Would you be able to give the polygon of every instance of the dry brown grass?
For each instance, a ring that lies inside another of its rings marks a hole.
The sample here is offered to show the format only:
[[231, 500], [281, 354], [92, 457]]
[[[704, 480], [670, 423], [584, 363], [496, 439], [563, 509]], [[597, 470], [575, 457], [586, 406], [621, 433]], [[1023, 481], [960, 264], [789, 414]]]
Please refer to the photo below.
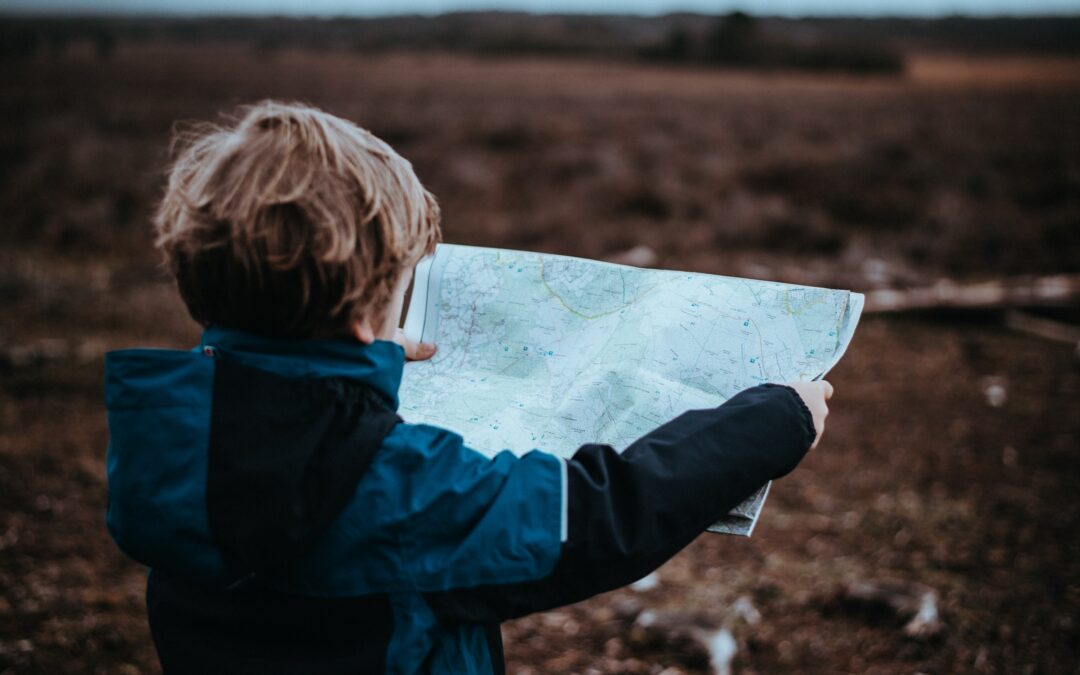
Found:
[[[664, 266], [864, 288], [951, 276], [1076, 271], [1080, 266], [1080, 87], [1071, 60], [916, 58], [907, 79], [744, 73], [535, 58], [486, 60], [461, 56], [291, 51], [270, 54], [233, 46], [121, 45], [109, 62], [72, 49], [64, 56], [6, 65], [0, 84], [0, 299], [0, 652], [0, 672], [151, 672], [155, 669], [140, 598], [143, 571], [117, 553], [103, 529], [105, 424], [100, 396], [101, 350], [126, 345], [186, 346], [197, 336], [151, 252], [148, 215], [160, 190], [170, 127], [179, 118], [207, 118], [237, 103], [268, 97], [307, 100], [374, 129], [410, 158], [442, 202], [447, 240], [602, 257], [642, 242], [656, 249]], [[868, 319], [834, 379], [838, 392], [829, 434], [820, 449], [791, 477], [778, 483], [753, 540], [704, 537], [662, 569], [663, 587], [640, 598], [647, 605], [723, 613], [732, 598], [747, 594], [763, 614], [761, 625], [740, 628], [738, 666], [748, 672], [1072, 672], [1076, 663], [1080, 510], [1074, 497], [1080, 372], [1072, 350], [1004, 333], [992, 323]], [[702, 673], [700, 658], [679, 644], [640, 640], [610, 612], [624, 590], [569, 609], [507, 625], [510, 672], [658, 671], [661, 666]], [[947, 631], [927, 644], [906, 640], [890, 617], [847, 614], [827, 601], [837, 582], [860, 578], [921, 580], [941, 592]], [[989, 375], [1008, 388], [1006, 406], [990, 408], [982, 392]]]
[[907, 73], [911, 81], [925, 85], [967, 88], [995, 87], [1000, 88], [1055, 88], [1080, 86], [1080, 57], [1011, 55], [1007, 56], [975, 56], [959, 54], [915, 54], [907, 61]]

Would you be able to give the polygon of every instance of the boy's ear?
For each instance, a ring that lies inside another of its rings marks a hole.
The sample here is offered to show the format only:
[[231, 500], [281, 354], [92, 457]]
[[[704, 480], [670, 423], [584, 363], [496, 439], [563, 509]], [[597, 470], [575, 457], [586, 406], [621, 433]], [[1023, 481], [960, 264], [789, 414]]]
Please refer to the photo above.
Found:
[[370, 324], [366, 318], [357, 318], [352, 321], [350, 325], [350, 331], [353, 337], [360, 342], [366, 345], [372, 344], [375, 340], [375, 334]]

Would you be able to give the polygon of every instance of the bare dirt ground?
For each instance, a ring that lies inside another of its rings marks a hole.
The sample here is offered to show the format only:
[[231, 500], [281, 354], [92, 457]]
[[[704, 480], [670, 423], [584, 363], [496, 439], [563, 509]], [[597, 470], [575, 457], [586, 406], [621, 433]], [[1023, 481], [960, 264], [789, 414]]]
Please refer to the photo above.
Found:
[[[446, 240], [602, 257], [641, 243], [654, 248], [662, 266], [853, 288], [913, 285], [947, 275], [964, 279], [1080, 270], [1080, 63], [1015, 57], [1000, 62], [921, 54], [904, 78], [766, 75], [569, 60], [257, 51], [227, 46], [121, 45], [109, 61], [78, 52], [0, 65], [0, 299], [0, 673], [157, 672], [142, 600], [145, 571], [115, 550], [104, 528], [106, 427], [101, 397], [102, 351], [132, 345], [187, 347], [199, 334], [156, 265], [147, 218], [161, 187], [171, 125], [178, 119], [207, 119], [236, 104], [266, 97], [307, 100], [367, 126], [402, 150], [443, 203]], [[683, 627], [727, 625], [736, 640], [738, 673], [1073, 673], [1080, 658], [1080, 506], [1073, 483], [1080, 474], [1080, 361], [1072, 347], [1009, 333], [992, 317], [866, 318], [848, 355], [830, 377], [838, 389], [826, 439], [795, 473], [776, 484], [752, 540], [705, 535], [663, 567], [653, 590], [624, 590], [505, 625], [509, 672], [708, 672], [707, 656]], [[904, 635], [905, 616], [877, 602], [859, 602], [843, 589], [860, 582], [925, 585], [936, 592], [944, 628], [922, 640]]]

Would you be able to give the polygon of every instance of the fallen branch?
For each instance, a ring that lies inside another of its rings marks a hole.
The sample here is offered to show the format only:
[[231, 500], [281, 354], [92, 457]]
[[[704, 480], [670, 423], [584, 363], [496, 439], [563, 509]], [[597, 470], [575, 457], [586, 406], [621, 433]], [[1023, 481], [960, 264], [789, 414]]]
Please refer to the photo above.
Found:
[[1073, 344], [1080, 350], [1080, 326], [1065, 323], [1017, 310], [1010, 310], [1006, 314], [1004, 319], [1006, 326], [1018, 331], [1038, 336], [1049, 340]]
[[947, 279], [928, 287], [908, 289], [886, 289], [871, 291], [866, 294], [865, 313], [890, 313], [952, 309], [1003, 309], [1023, 307], [1064, 307], [1080, 305], [1080, 275], [1064, 274], [1051, 276], [1030, 278], [1024, 277], [962, 285]]

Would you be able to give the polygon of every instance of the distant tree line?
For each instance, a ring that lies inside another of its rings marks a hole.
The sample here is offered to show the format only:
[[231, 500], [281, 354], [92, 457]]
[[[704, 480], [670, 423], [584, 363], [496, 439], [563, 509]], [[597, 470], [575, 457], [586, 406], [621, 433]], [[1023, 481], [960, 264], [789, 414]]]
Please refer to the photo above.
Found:
[[900, 73], [904, 66], [903, 54], [896, 46], [853, 36], [840, 37], [829, 35], [812, 39], [801, 39], [781, 33], [770, 33], [763, 29], [760, 21], [743, 12], [734, 12], [715, 21], [700, 31], [684, 25], [677, 25], [670, 28], [662, 43], [641, 49], [640, 55], [649, 60], [749, 68], [823, 70], [863, 73]]
[[911, 49], [1080, 54], [1080, 17], [899, 19], [814, 19], [758, 18], [739, 12], [720, 17], [696, 14], [673, 14], [656, 17], [620, 15], [537, 15], [513, 12], [468, 12], [429, 16], [403, 16], [379, 18], [292, 19], [288, 18], [40, 17], [0, 15], [0, 59], [19, 59], [62, 54], [75, 44], [90, 45], [99, 58], [109, 59], [120, 45], [164, 40], [182, 43], [242, 43], [267, 54], [284, 49], [378, 51], [405, 50], [447, 51], [480, 54], [540, 54], [592, 56], [746, 68], [794, 68], [864, 72], [899, 72], [903, 66], [902, 53]]

